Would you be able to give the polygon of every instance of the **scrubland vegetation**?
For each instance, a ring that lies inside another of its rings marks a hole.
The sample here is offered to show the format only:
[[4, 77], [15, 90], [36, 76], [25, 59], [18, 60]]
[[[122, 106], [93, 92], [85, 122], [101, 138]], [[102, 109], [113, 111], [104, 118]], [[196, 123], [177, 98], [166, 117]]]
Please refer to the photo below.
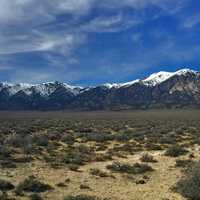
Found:
[[0, 117], [0, 200], [100, 200], [173, 200], [180, 199], [199, 200], [200, 182], [200, 115], [181, 111], [177, 114], [161, 112], [156, 113], [125, 114], [116, 112], [115, 115], [120, 115], [120, 117], [105, 114], [105, 119], [97, 113], [92, 115], [92, 117], [85, 117], [82, 113], [80, 117], [65, 118], [52, 117], [46, 118], [34, 117], [9, 119]]

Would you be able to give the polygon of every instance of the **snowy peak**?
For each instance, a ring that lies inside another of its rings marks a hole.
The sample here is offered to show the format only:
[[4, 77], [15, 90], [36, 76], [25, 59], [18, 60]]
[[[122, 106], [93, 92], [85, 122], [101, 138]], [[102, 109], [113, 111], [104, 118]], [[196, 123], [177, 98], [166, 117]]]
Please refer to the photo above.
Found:
[[147, 86], [151, 86], [150, 87], [158, 85], [172, 77], [176, 75], [180, 76], [184, 76], [190, 74], [196, 74], [199, 72], [186, 68], [184, 69], [182, 69], [175, 72], [171, 72], [159, 71], [161, 72], [151, 74], [150, 76], [142, 80], [139, 79], [135, 80], [125, 83], [118, 83], [120, 84], [114, 83], [108, 83], [101, 85], [109, 89], [114, 88], [128, 87], [135, 84], [136, 83], [140, 82]]
[[198, 73], [199, 73], [199, 72], [185, 68], [186, 69], [182, 69], [175, 72], [167, 72], [163, 71], [156, 73], [155, 73], [151, 75], [147, 78], [142, 81], [145, 85], [150, 86], [155, 86], [162, 83], [163, 82], [174, 76], [185, 76], [189, 74], [193, 74], [194, 75]]
[[174, 75], [174, 73], [161, 71], [162, 72], [155, 73], [151, 75], [147, 78], [143, 80], [143, 83], [146, 85], [154, 86], [161, 83], [165, 81]]
[[193, 74], [197, 74], [198, 72], [190, 69], [188, 68], [184, 68], [186, 69], [182, 69], [175, 72], [174, 75], [182, 75]]
[[189, 74], [193, 74], [194, 75], [198, 73], [200, 73], [199, 72], [186, 68], [179, 70], [175, 72], [171, 72], [159, 71], [161, 72], [151, 74], [150, 76], [142, 80], [138, 79], [125, 83], [118, 83], [120, 84], [114, 83], [108, 83], [101, 85], [109, 89], [114, 88], [128, 87], [140, 82], [147, 86], [152, 87], [153, 87], [162, 83], [163, 82], [176, 75], [179, 76], [185, 76]]
[[24, 83], [14, 84], [3, 82], [4, 83], [0, 83], [0, 91], [4, 89], [7, 90], [10, 95], [14, 95], [21, 91], [28, 95], [30, 95], [34, 93], [37, 93], [41, 95], [42, 96], [48, 96], [54, 92], [60, 87], [62, 87], [66, 89], [68, 91], [76, 95], [79, 93], [82, 88], [82, 87], [68, 85], [68, 84], [56, 82], [50, 82], [38, 84], [32, 85], [34, 84], [28, 84]]
[[13, 84], [5, 82], [4, 82], [0, 84], [0, 92], [2, 89], [6, 89], [9, 93], [11, 95], [13, 95], [19, 92], [19, 91], [23, 91], [21, 90], [25, 91], [33, 86], [34, 85], [23, 83]]
[[57, 82], [49, 82], [36, 85], [31, 88], [33, 89], [38, 93], [39, 93], [43, 96], [48, 96], [55, 92], [58, 88], [62, 88], [61, 87], [66, 89], [66, 91], [73, 93], [75, 95], [79, 94], [79, 93], [82, 88], [83, 87], [73, 86], [69, 85], [65, 83], [61, 83], [56, 81]]
[[32, 89], [33, 89], [37, 92], [35, 93], [39, 93], [43, 96], [47, 96], [54, 92], [57, 88], [57, 83], [49, 82], [48, 83], [44, 83], [33, 86]]
[[109, 83], [103, 84], [102, 86], [109, 88], [107, 89], [116, 88], [127, 87], [139, 82], [141, 80], [137, 79], [129, 82], [123, 83], [111, 83], [113, 84]]
[[119, 84], [111, 83], [113, 84], [109, 83], [105, 83], [105, 84], [99, 86], [105, 87], [109, 89], [114, 88], [118, 88], [119, 86]]
[[140, 79], [138, 79], [128, 82], [119, 84], [121, 88], [122, 87], [127, 87], [135, 84], [136, 83], [140, 82]]
[[69, 91], [75, 95], [78, 95], [83, 89], [84, 91], [84, 88], [79, 86], [72, 86], [65, 83], [63, 83], [62, 86], [66, 88], [65, 89]]

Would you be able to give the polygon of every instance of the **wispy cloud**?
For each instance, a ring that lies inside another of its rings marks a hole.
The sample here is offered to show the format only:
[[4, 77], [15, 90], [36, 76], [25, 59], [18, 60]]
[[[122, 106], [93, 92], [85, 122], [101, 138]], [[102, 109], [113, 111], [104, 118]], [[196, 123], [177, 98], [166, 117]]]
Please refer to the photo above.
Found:
[[[138, 16], [130, 17], [125, 16], [121, 11], [122, 8], [127, 7], [131, 7], [137, 9], [139, 13], [149, 5], [153, 5], [156, 6], [164, 11], [171, 12], [172, 9], [179, 9], [181, 1], [177, 0], [176, 2], [170, 0], [166, 1], [167, 0], [126, 0], [122, 1], [114, 0], [109, 1], [101, 0], [103, 1], [91, 0], [60, 0], [56, 1], [48, 0], [43, 1], [39, 0], [16, 0], [12, 1], [4, 0], [0, 0], [0, 54], [9, 54], [39, 51], [56, 51], [60, 50], [60, 53], [72, 51], [73, 47], [84, 41], [83, 36], [87, 32], [116, 32], [127, 29], [133, 26], [136, 26], [141, 23], [145, 19]], [[117, 10], [118, 14], [110, 16], [101, 15], [83, 23], [80, 20], [82, 16], [86, 16], [94, 9], [92, 8], [105, 7], [108, 9], [112, 9]], [[68, 15], [66, 14], [73, 16], [62, 29], [55, 30], [51, 30], [49, 26], [53, 23], [55, 27], [59, 22], [58, 18], [62, 15]], [[74, 25], [73, 21], [78, 19], [79, 18], [81, 23]], [[82, 39], [79, 38], [82, 33]], [[174, 6], [172, 8], [172, 1]]]
[[191, 16], [186, 17], [184, 21], [183, 22], [182, 26], [185, 28], [190, 28], [188, 29], [195, 27], [193, 26], [198, 26], [196, 25], [200, 24], [200, 14], [196, 14]]
[[123, 13], [118, 13], [120, 14], [109, 16], [100, 16], [96, 18], [93, 19], [82, 26], [80, 28], [81, 31], [88, 32], [118, 32], [126, 30], [134, 26], [136, 26], [142, 22], [139, 18], [133, 17], [127, 17], [122, 14]]
[[[181, 24], [181, 28], [192, 33], [193, 28], [198, 26], [200, 22], [200, 14], [187, 14], [188, 17], [182, 17], [181, 11], [193, 0], [55, 0], [0, 0], [0, 56], [1, 58], [10, 56], [9, 60], [0, 61], [0, 70], [13, 70], [9, 75], [12, 81], [33, 82], [38, 82], [57, 79], [62, 80], [66, 80], [70, 82], [91, 77], [96, 79], [100, 76], [109, 78], [113, 78], [116, 73], [118, 77], [125, 77], [131, 73], [146, 69], [148, 65], [151, 69], [160, 64], [165, 60], [177, 62], [181, 60], [188, 61], [197, 57], [199, 49], [198, 43], [188, 44], [186, 35], [181, 41], [182, 34], [177, 33], [176, 27]], [[37, 62], [34, 57], [35, 64], [30, 63], [30, 68], [26, 57], [24, 65], [19, 55], [31, 55], [38, 54], [42, 62]], [[99, 36], [103, 35], [106, 43], [100, 42], [98, 48], [105, 47], [105, 49], [98, 49], [95, 53], [94, 47], [90, 49], [92, 39], [96, 41]], [[112, 41], [112, 34], [119, 37]], [[174, 27], [169, 24], [173, 21], [175, 23]], [[166, 20], [167, 16], [170, 20], [168, 25]], [[169, 31], [166, 31], [166, 26], [168, 26]], [[106, 32], [109, 37], [105, 38]], [[127, 53], [127, 55], [122, 56], [120, 55]], [[157, 24], [152, 23], [157, 20]], [[100, 62], [105, 58], [105, 62]], [[13, 68], [18, 68], [14, 71]], [[113, 49], [117, 51], [112, 52]]]
[[32, 31], [28, 33], [24, 33], [23, 35], [14, 35], [12, 32], [11, 35], [0, 34], [0, 54], [12, 54], [28, 52], [34, 52], [38, 51], [45, 52], [45, 51], [61, 53], [66, 55], [70, 53], [71, 50], [84, 41], [86, 37], [83, 35], [75, 33], [58, 33], [60, 32], [52, 33], [44, 32], [36, 30]]

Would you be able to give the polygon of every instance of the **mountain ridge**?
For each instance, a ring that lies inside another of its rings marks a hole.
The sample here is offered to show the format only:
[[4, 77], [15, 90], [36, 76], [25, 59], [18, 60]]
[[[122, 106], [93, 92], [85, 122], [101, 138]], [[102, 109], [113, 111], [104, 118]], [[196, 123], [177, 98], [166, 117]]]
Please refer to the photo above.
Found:
[[200, 72], [189, 69], [182, 69], [175, 72], [165, 72], [163, 71], [154, 73], [142, 80], [138, 79], [127, 83], [109, 83], [91, 87], [87, 87], [73, 86], [66, 83], [56, 82], [58, 81], [38, 84], [33, 84], [21, 83], [13, 84], [4, 82], [0, 83], [0, 110], [57, 110], [61, 109], [80, 110], [113, 110], [136, 109], [163, 108], [178, 108], [195, 106], [193, 107], [200, 107]]
[[[38, 84], [20, 83], [12, 84], [14, 83], [4, 82], [0, 82], [0, 89], [2, 84], [3, 87], [10, 87], [10, 88], [14, 87], [15, 93], [20, 92], [18, 91], [23, 90], [29, 89], [34, 87], [38, 89], [39, 91], [46, 90], [43, 88], [43, 89], [40, 87], [45, 87], [47, 85], [53, 85], [62, 84], [67, 88], [72, 90], [74, 89], [78, 89], [83, 90], [87, 88], [94, 88], [100, 86], [104, 86], [109, 88], [116, 87], [120, 87], [129, 86], [141, 81], [145, 84], [150, 86], [154, 86], [161, 83], [162, 82], [175, 75], [182, 75], [188, 73], [200, 73], [199, 71], [192, 70], [188, 68], [184, 68], [175, 72], [170, 72], [162, 71], [149, 75], [147, 78], [143, 79], [138, 79], [131, 81], [123, 83], [108, 83], [102, 84], [95, 86], [89, 87], [75, 86], [62, 82], [57, 81], [51, 82], [46, 82]], [[18, 87], [19, 89], [16, 88]]]

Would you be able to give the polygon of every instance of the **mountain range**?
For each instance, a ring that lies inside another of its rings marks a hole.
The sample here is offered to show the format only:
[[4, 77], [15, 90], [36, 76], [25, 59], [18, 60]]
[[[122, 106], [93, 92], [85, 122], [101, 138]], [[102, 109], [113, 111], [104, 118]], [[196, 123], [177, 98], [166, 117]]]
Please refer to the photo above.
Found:
[[111, 84], [109, 83], [93, 87], [86, 87], [72, 86], [65, 83], [57, 82], [50, 82], [39, 84], [26, 84], [22, 83], [14, 84], [4, 82], [0, 83], [0, 110], [117, 110], [140, 109], [163, 108], [200, 108], [200, 72], [189, 69], [182, 69], [175, 72], [162, 72], [155, 73], [144, 79], [140, 80], [135, 80], [130, 82], [117, 84], [115, 83]]

